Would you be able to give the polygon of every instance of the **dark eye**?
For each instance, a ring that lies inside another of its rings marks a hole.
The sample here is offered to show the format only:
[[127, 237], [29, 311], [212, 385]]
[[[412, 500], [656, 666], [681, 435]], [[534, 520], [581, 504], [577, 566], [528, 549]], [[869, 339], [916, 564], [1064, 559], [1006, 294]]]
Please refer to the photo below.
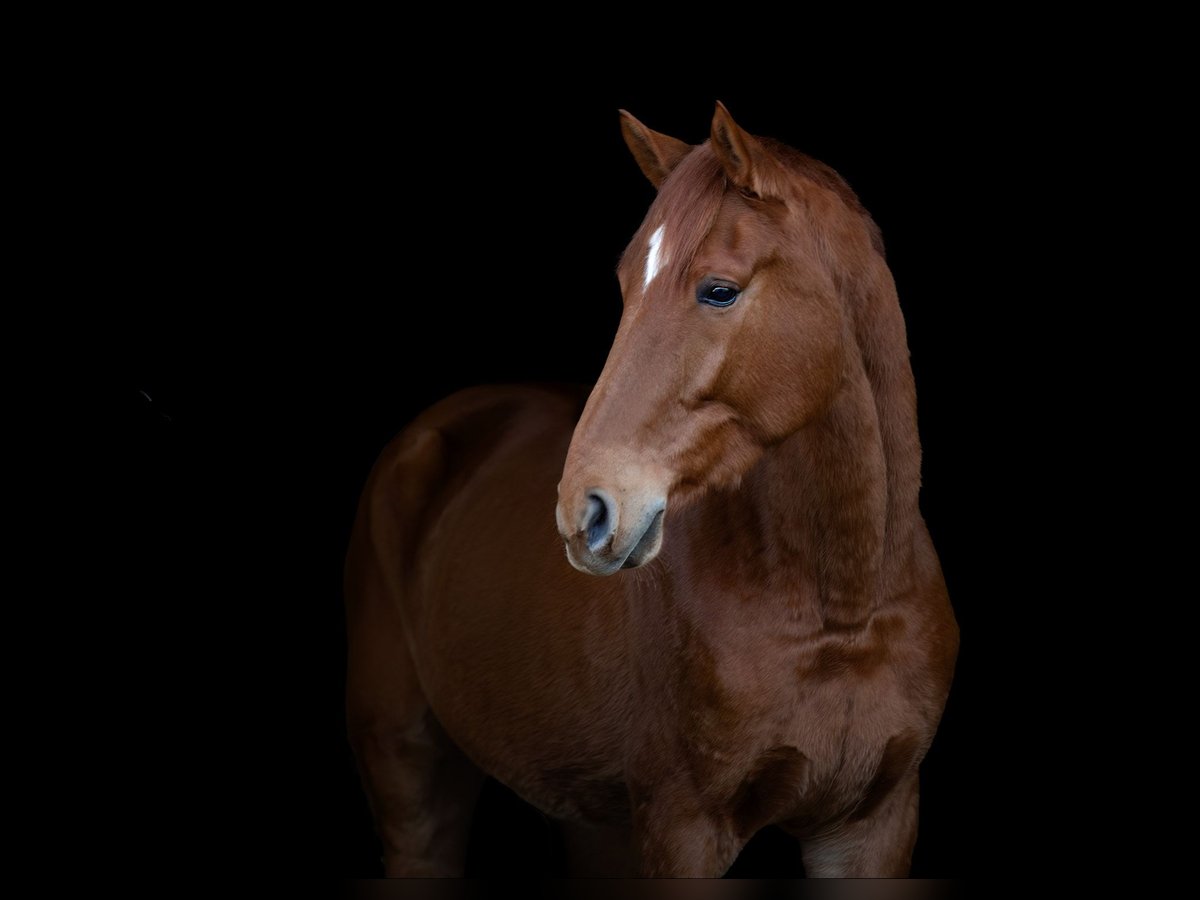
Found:
[[697, 299], [701, 302], [716, 307], [727, 307], [734, 303], [740, 293], [740, 289], [730, 284], [718, 282], [705, 282], [700, 285], [697, 294]]

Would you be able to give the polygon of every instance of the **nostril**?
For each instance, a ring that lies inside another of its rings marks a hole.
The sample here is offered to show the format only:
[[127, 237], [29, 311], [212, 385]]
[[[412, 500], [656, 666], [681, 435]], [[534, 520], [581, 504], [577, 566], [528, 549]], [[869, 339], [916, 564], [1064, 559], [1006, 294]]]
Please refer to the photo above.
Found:
[[601, 546], [611, 533], [610, 523], [611, 517], [607, 499], [596, 493], [590, 493], [587, 498], [588, 502], [583, 524], [589, 549], [595, 551]]

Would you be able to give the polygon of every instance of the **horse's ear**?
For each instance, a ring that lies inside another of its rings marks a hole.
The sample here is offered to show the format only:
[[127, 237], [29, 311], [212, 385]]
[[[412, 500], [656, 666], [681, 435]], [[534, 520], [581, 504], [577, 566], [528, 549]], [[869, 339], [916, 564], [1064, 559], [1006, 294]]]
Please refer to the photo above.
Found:
[[693, 148], [685, 142], [649, 129], [628, 112], [622, 109], [620, 113], [622, 131], [625, 141], [641, 170], [657, 189], [681, 160]]
[[718, 100], [711, 128], [711, 147], [722, 165], [730, 182], [741, 190], [756, 196], [766, 197], [772, 193], [769, 186], [773, 180], [770, 174], [773, 164], [770, 154], [756, 138], [740, 128], [722, 103]]

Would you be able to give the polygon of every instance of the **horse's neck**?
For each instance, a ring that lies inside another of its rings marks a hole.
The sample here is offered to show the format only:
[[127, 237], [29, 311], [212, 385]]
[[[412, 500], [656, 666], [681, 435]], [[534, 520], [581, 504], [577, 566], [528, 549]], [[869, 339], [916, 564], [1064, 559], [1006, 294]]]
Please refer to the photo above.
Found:
[[883, 557], [886, 523], [886, 469], [881, 440], [864, 373], [860, 369], [856, 377], [845, 385], [827, 414], [770, 450], [746, 484], [746, 497], [756, 506], [768, 576], [775, 585], [783, 585], [790, 602], [816, 603], [816, 612], [826, 628], [850, 627], [864, 623], [875, 601]]
[[852, 322], [858, 353], [853, 352], [847, 378], [826, 415], [771, 449], [745, 485], [755, 507], [773, 583], [801, 585], [796, 603], [815, 596], [817, 611], [826, 630], [863, 625], [884, 595], [900, 589], [911, 564], [919, 482], [920, 452], [915, 416], [915, 396], [902, 319], [889, 272], [880, 260], [881, 272], [874, 274], [873, 291], [856, 306]]

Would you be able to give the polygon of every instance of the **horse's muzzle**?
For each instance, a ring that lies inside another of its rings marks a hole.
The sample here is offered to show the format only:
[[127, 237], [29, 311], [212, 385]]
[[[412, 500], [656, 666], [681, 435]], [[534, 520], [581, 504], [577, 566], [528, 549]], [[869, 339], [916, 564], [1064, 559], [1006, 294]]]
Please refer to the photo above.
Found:
[[590, 488], [572, 503], [561, 497], [556, 512], [557, 525], [566, 545], [567, 558], [577, 570], [594, 575], [609, 575], [623, 568], [634, 568], [652, 560], [661, 548], [666, 498], [623, 495], [620, 501], [602, 488]]

